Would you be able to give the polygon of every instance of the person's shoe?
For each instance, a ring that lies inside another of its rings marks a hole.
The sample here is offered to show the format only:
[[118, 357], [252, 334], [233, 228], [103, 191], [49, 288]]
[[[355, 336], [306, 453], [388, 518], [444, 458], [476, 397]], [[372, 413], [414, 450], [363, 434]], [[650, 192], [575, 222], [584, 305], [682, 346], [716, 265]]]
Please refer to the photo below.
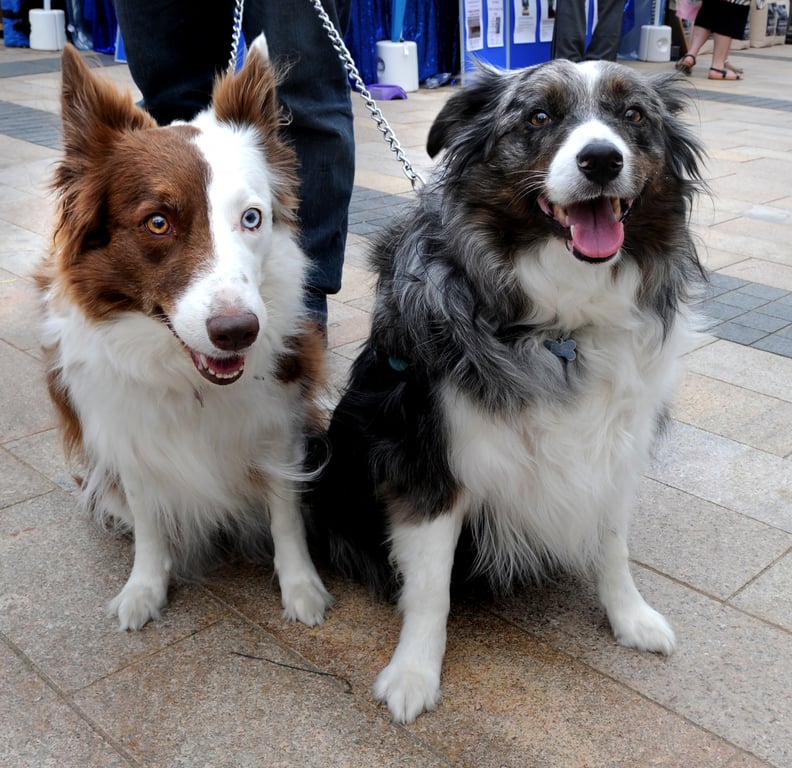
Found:
[[692, 70], [696, 63], [696, 57], [693, 55], [688, 53], [683, 56], [676, 62], [675, 67], [676, 70], [684, 73], [685, 75], [690, 76], [692, 72]]
[[724, 68], [731, 71], [740, 76], [744, 74], [744, 69], [740, 68], [733, 65], [728, 61], [724, 61]]
[[709, 67], [708, 79], [713, 80], [741, 80], [743, 76], [731, 69], [725, 68], [722, 69], [714, 67]]

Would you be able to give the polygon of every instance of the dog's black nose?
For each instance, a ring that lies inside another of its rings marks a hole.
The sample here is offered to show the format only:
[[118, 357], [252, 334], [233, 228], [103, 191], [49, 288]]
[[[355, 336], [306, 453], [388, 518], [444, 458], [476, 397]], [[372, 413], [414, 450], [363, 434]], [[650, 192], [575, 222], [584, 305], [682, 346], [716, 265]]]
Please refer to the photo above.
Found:
[[257, 316], [251, 312], [246, 313], [213, 316], [205, 322], [210, 340], [217, 348], [226, 351], [238, 351], [252, 345], [256, 339], [259, 331], [259, 322]]
[[618, 176], [624, 166], [624, 160], [620, 151], [612, 143], [599, 141], [587, 144], [577, 156], [577, 165], [581, 172], [591, 181], [603, 187]]

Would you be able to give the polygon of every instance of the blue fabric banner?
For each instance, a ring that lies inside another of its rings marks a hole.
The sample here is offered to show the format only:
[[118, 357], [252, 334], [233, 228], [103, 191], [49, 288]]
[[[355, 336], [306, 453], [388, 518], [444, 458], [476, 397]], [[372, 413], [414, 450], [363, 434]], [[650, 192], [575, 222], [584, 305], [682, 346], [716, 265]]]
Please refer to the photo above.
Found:
[[382, 40], [392, 40], [394, 33], [398, 36], [399, 17], [403, 3], [403, 20], [401, 31], [403, 39], [416, 42], [418, 54], [419, 82], [438, 73], [459, 73], [459, 32], [458, 23], [459, 7], [458, 0], [353, 0], [349, 27], [345, 41], [366, 84], [376, 83], [377, 71], [376, 42]]

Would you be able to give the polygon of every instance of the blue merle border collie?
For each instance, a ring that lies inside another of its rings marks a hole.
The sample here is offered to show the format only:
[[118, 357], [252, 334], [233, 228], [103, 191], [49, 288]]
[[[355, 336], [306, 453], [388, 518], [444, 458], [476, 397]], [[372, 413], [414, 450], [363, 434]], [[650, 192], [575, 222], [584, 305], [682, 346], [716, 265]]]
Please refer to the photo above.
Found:
[[617, 642], [625, 646], [669, 655], [676, 644], [671, 626], [638, 593], [628, 565], [628, 522], [640, 477], [679, 375], [679, 359], [695, 338], [689, 302], [704, 276], [688, 226], [693, 195], [701, 188], [702, 147], [680, 118], [690, 99], [675, 75], [645, 76], [620, 64], [554, 62], [508, 73], [481, 65], [472, 82], [450, 97], [429, 131], [428, 154], [443, 155], [415, 207], [379, 237], [371, 253], [378, 279], [371, 334], [353, 365], [349, 385], [334, 414], [328, 433], [331, 456], [317, 487], [318, 513], [331, 533], [336, 564], [376, 582], [391, 572], [398, 587], [403, 624], [397, 649], [375, 683], [375, 693], [398, 721], [409, 722], [438, 703], [452, 570], [461, 531], [472, 541], [472, 569], [499, 588], [538, 576], [549, 567], [592, 575]]

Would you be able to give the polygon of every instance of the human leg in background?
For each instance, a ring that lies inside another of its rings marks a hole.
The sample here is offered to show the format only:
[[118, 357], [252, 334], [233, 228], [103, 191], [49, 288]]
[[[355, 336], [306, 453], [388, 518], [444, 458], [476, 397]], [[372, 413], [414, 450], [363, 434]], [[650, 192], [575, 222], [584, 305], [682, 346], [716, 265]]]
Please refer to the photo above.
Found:
[[695, 20], [687, 56], [682, 57], [676, 65], [677, 69], [689, 74], [702, 47], [712, 34], [713, 40], [713, 52], [711, 66], [708, 73], [709, 79], [719, 79], [734, 80], [741, 79], [742, 71], [727, 62], [733, 39], [740, 39], [744, 37], [751, 5], [729, 0], [703, 0]]
[[713, 49], [712, 60], [708, 75], [708, 79], [715, 79], [736, 80], [741, 79], [741, 71], [727, 65], [727, 61], [732, 42], [732, 38], [724, 35], [713, 34]]
[[709, 38], [711, 34], [711, 30], [698, 26], [694, 25], [691, 37], [691, 41], [687, 52], [676, 64], [676, 69], [683, 72], [687, 75], [690, 75], [693, 67], [696, 63], [697, 56], [701, 48]]
[[572, 61], [579, 61], [583, 59], [587, 25], [585, 0], [557, 0], [553, 35], [551, 49], [551, 58], [556, 59], [568, 59]]
[[624, 0], [599, 0], [597, 7], [597, 23], [593, 31], [592, 36], [584, 56], [585, 60], [601, 60], [616, 61], [620, 42], [624, 5]]
[[[272, 61], [288, 65], [287, 76], [279, 89], [279, 98], [291, 122], [288, 127], [288, 135], [296, 150], [300, 161], [301, 197], [300, 210], [301, 244], [311, 261], [307, 307], [312, 317], [324, 325], [327, 317], [326, 295], [337, 293], [340, 288], [347, 229], [348, 209], [354, 182], [354, 147], [353, 116], [347, 75], [310, 0], [247, 0], [244, 27], [246, 39], [250, 40], [263, 29], [266, 35]], [[350, 0], [322, 0], [325, 11], [342, 36], [349, 21]]]
[[214, 76], [224, 69], [229, 59], [233, 18], [233, 2], [223, 2], [172, 0], [115, 0], [116, 12], [132, 77], [143, 95], [144, 105], [160, 125], [167, 124], [177, 119], [188, 120], [209, 104]]

